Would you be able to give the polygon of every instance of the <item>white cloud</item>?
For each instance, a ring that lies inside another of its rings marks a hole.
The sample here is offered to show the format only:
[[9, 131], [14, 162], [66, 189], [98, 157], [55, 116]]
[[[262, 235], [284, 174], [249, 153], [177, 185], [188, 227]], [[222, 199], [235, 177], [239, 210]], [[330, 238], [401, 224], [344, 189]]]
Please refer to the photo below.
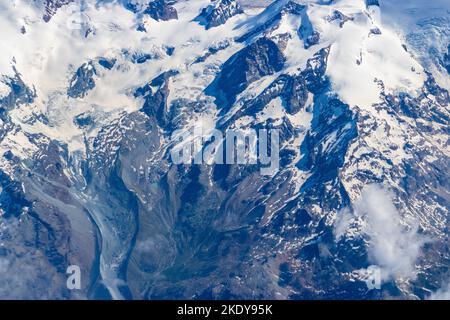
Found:
[[429, 299], [432, 300], [450, 300], [450, 282], [443, 287], [431, 295]]
[[336, 239], [340, 239], [343, 235], [344, 236], [348, 229], [352, 221], [353, 217], [349, 209], [347, 208], [346, 208], [340, 212], [339, 212], [334, 223], [334, 227], [333, 232]]
[[344, 211], [337, 220], [335, 224], [335, 235], [337, 239], [344, 234], [350, 225], [352, 221], [359, 217], [364, 221], [361, 231], [368, 237], [369, 242], [367, 250], [370, 262], [378, 266], [381, 270], [381, 276], [383, 281], [389, 281], [401, 278], [415, 278], [415, 264], [421, 253], [421, 248], [428, 240], [425, 236], [418, 234], [418, 227], [417, 223], [409, 221], [409, 225], [400, 224], [405, 221], [398, 211], [393, 202], [393, 194], [380, 186], [376, 185], [369, 185], [364, 188], [361, 196], [354, 204], [354, 217], [350, 219], [350, 213]]

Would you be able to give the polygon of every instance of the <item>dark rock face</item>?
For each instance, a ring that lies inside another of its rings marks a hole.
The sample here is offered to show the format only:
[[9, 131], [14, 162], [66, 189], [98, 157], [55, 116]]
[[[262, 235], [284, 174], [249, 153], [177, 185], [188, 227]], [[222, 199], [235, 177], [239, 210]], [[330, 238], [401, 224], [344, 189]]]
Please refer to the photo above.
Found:
[[10, 91], [8, 95], [4, 97], [0, 98], [0, 119], [5, 119], [7, 111], [12, 109], [15, 106], [21, 104], [28, 104], [33, 102], [36, 97], [36, 93], [34, 89], [29, 88], [23, 81], [20, 74], [15, 70], [16, 73], [14, 77], [4, 77], [3, 81], [6, 85], [10, 87]]
[[382, 33], [380, 29], [376, 27], [374, 29], [373, 27], [370, 31], [370, 35], [381, 35]]
[[319, 94], [329, 90], [329, 80], [325, 75], [330, 47], [319, 50], [307, 63], [306, 68], [296, 75], [292, 75], [282, 74], [256, 97], [244, 103], [241, 109], [236, 112], [223, 126], [225, 127], [243, 116], [253, 116], [264, 109], [271, 101], [278, 97], [283, 101], [283, 106], [289, 114], [294, 115], [304, 108], [308, 97], [308, 93]]
[[125, 1], [123, 4], [126, 9], [134, 13], [137, 13], [143, 10], [143, 5], [131, 0], [132, 1]]
[[95, 86], [94, 76], [97, 74], [95, 67], [92, 62], [87, 62], [78, 68], [76, 72], [72, 78], [67, 92], [68, 96], [72, 98], [81, 98], [86, 96], [88, 92], [94, 88]]
[[372, 6], [380, 6], [379, 4], [379, 0], [366, 0], [366, 5], [367, 7]]
[[222, 50], [226, 49], [230, 44], [230, 42], [228, 41], [222, 41], [224, 42], [219, 42], [219, 43], [208, 48], [206, 52], [202, 55], [197, 58], [194, 62], [195, 63], [200, 63], [205, 61], [211, 56]]
[[45, 12], [43, 18], [45, 22], [49, 22], [52, 17], [56, 12], [58, 9], [74, 1], [75, 0], [45, 0], [44, 5], [45, 3]]
[[[157, 52], [153, 52], [137, 51], [131, 51], [126, 49], [122, 49], [122, 54], [133, 63], [136, 64], [142, 64], [147, 62], [151, 60], [156, 60], [161, 59], [164, 55], [164, 53]], [[172, 55], [173, 53], [169, 47], [166, 47], [165, 52], [168, 56], [170, 52]]]
[[314, 29], [313, 25], [312, 24], [306, 11], [302, 11], [302, 22], [298, 31], [299, 35], [300, 38], [304, 41], [304, 45], [305, 49], [307, 49], [312, 46], [318, 44], [320, 40], [320, 33]]
[[115, 66], [116, 60], [100, 57], [89, 61], [80, 66], [75, 73], [71, 79], [67, 92], [68, 96], [72, 98], [82, 98], [86, 96], [90, 90], [92, 90], [95, 86], [95, 76], [97, 76], [102, 67], [107, 70], [111, 70]]
[[240, 14], [244, 12], [242, 8], [239, 3], [235, 0], [216, 0], [210, 5], [202, 10], [200, 14], [196, 19], [198, 21], [208, 29], [219, 26], [220, 25], [225, 24], [227, 20], [236, 15]]
[[147, 62], [149, 60], [153, 59], [153, 56], [150, 54], [140, 53], [138, 54], [133, 54], [132, 57], [132, 62], [137, 64], [141, 64]]
[[306, 7], [307, 6], [305, 6], [293, 1], [289, 1], [282, 10], [283, 13], [288, 13], [298, 15], [302, 14], [302, 13]]
[[93, 120], [91, 116], [88, 115], [90, 114], [80, 114], [74, 118], [74, 122], [78, 127], [83, 128], [88, 127], [93, 125]]
[[232, 117], [230, 121], [233, 121], [242, 116], [252, 116], [263, 110], [265, 106], [273, 100], [278, 97], [282, 99], [284, 107], [289, 114], [294, 115], [304, 107], [308, 97], [308, 89], [303, 74], [301, 73], [295, 76], [284, 74], [280, 76], [265, 89], [260, 95], [244, 104], [244, 106]]
[[333, 15], [328, 16], [327, 19], [328, 22], [338, 21], [339, 22], [339, 26], [342, 28], [347, 21], [353, 21], [353, 18], [345, 15], [341, 12], [337, 10], [336, 10], [331, 14]]
[[[356, 122], [353, 115], [348, 106], [335, 97], [328, 98], [323, 96], [318, 96], [315, 101], [318, 109], [312, 121], [313, 125], [312, 129], [305, 140], [301, 148], [306, 155], [299, 164], [299, 167], [315, 172], [303, 187], [313, 189], [308, 192], [309, 195], [314, 190], [315, 192], [319, 190], [319, 181], [327, 181], [338, 178], [338, 170], [343, 164], [345, 153], [351, 140], [356, 137], [357, 133], [356, 128]], [[326, 150], [320, 142], [333, 132], [337, 132], [337, 139], [338, 143], [334, 143], [332, 152]], [[321, 199], [327, 199], [326, 191], [323, 189], [321, 194], [314, 194]]]
[[178, 14], [176, 9], [172, 6], [174, 2], [175, 1], [167, 0], [156, 0], [149, 3], [147, 8], [145, 9], [143, 13], [148, 15], [154, 19], [158, 21], [163, 20], [161, 21], [166, 21], [174, 19], [178, 19]]
[[[445, 126], [450, 122], [449, 116], [445, 111], [445, 105], [450, 99], [450, 95], [448, 91], [438, 86], [434, 78], [431, 74], [427, 74], [427, 79], [421, 93], [418, 97], [414, 98], [406, 94], [401, 94], [397, 96], [389, 95], [385, 95], [386, 102], [393, 110], [413, 119], [423, 119], [430, 122]], [[432, 129], [419, 122], [417, 124], [421, 131], [426, 132], [432, 130]], [[430, 100], [430, 96], [434, 97], [435, 101]], [[418, 104], [422, 107], [417, 108]]]
[[247, 88], [249, 84], [263, 77], [279, 71], [283, 68], [285, 59], [282, 53], [278, 47], [272, 40], [265, 38], [260, 38], [257, 41], [243, 49], [234, 55], [223, 65], [220, 73], [214, 81], [206, 90], [207, 93], [217, 98], [218, 104], [220, 108], [230, 106], [234, 103], [236, 96]]
[[450, 44], [448, 47], [448, 52], [444, 54], [443, 65], [449, 74], [450, 74]]
[[[167, 100], [170, 92], [169, 87], [169, 79], [178, 73], [175, 71], [168, 71], [161, 74], [145, 86], [136, 90], [135, 95], [137, 97], [144, 97], [145, 101], [142, 110], [145, 114], [156, 119], [158, 123], [161, 127], [165, 127], [168, 123], [169, 112], [168, 111]], [[157, 87], [156, 93], [152, 93], [152, 87]]]
[[109, 59], [101, 57], [98, 60], [99, 65], [106, 69], [111, 70], [114, 66], [116, 62], [116, 59]]
[[306, 6], [297, 3], [292, 1], [290, 1], [279, 9], [279, 3], [275, 2], [273, 3], [266, 8], [262, 14], [263, 15], [267, 13], [275, 11], [269, 19], [263, 23], [256, 26], [251, 30], [247, 33], [236, 39], [237, 42], [246, 42], [252, 39], [257, 37], [258, 35], [262, 34], [268, 30], [277, 28], [283, 16], [287, 14], [300, 15], [304, 14]]
[[[25, 199], [24, 193], [20, 182], [11, 180], [10, 177], [0, 170], [0, 185], [1, 189], [0, 198], [0, 206], [3, 211], [2, 217], [6, 218], [15, 217], [16, 218], [26, 210], [31, 208], [31, 203]], [[12, 159], [13, 155], [10, 151], [9, 153], [3, 156]]]
[[305, 106], [308, 96], [308, 92], [305, 80], [302, 76], [297, 77], [290, 77], [285, 84], [282, 95], [283, 98], [286, 102], [286, 107], [285, 105], [286, 111], [290, 114], [295, 114], [299, 111]]
[[329, 53], [330, 53], [330, 47], [326, 47], [318, 51], [314, 56], [314, 57], [308, 60], [307, 65], [303, 73], [307, 86], [308, 90], [313, 93], [319, 93], [327, 87], [329, 79], [325, 75]]

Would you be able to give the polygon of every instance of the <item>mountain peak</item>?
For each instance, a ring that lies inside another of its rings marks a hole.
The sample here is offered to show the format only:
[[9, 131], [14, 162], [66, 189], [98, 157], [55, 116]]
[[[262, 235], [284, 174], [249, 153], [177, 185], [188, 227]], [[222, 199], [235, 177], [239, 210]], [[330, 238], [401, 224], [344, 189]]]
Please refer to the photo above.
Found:
[[57, 11], [59, 9], [62, 7], [75, 1], [76, 0], [45, 0], [44, 3], [45, 12], [43, 18], [45, 22], [49, 22], [52, 17]]
[[367, 7], [372, 6], [380, 6], [379, 1], [380, 0], [364, 0], [366, 1], [366, 5]]
[[203, 8], [200, 14], [196, 19], [198, 21], [208, 29], [224, 24], [227, 20], [236, 15], [244, 13], [244, 11], [237, 0], [215, 0], [209, 5], [205, 8]]

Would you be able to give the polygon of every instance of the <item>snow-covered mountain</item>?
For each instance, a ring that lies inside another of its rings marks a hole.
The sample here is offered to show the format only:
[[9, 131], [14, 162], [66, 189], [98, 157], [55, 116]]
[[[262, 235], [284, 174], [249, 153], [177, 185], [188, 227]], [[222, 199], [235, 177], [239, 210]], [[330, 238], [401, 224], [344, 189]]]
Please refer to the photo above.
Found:
[[[450, 278], [449, 228], [450, 8], [448, 1], [340, 0], [287, 0], [265, 1], [216, 0], [16, 0], [0, 2], [0, 27], [2, 31], [0, 67], [0, 298], [229, 299], [330, 299], [429, 298], [445, 296]], [[260, 165], [202, 164], [174, 164], [170, 156], [174, 146], [172, 135], [201, 126], [206, 133], [219, 130], [279, 129], [280, 169], [271, 175], [261, 175]], [[72, 264], [81, 267], [82, 290], [68, 290], [66, 269]], [[381, 288], [367, 287], [368, 270], [379, 269]]]

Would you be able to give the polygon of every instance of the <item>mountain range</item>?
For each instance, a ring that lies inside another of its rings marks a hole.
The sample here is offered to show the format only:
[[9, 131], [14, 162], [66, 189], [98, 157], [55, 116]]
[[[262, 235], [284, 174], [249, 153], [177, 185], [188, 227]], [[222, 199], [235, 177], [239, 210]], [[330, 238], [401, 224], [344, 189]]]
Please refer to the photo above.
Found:
[[[213, 0], [17, 0], [0, 2], [0, 159], [0, 299], [417, 299], [450, 298], [449, 190], [450, 52], [450, 5], [449, 1], [339, 0], [286, 0], [264, 1]], [[174, 132], [189, 132], [199, 126], [208, 138], [213, 130], [279, 130], [279, 170], [270, 175], [261, 175], [261, 164], [175, 164], [171, 159]], [[67, 268], [73, 264], [81, 268], [81, 290], [67, 289]], [[379, 284], [375, 289], [367, 285], [374, 267], [378, 270]]]

